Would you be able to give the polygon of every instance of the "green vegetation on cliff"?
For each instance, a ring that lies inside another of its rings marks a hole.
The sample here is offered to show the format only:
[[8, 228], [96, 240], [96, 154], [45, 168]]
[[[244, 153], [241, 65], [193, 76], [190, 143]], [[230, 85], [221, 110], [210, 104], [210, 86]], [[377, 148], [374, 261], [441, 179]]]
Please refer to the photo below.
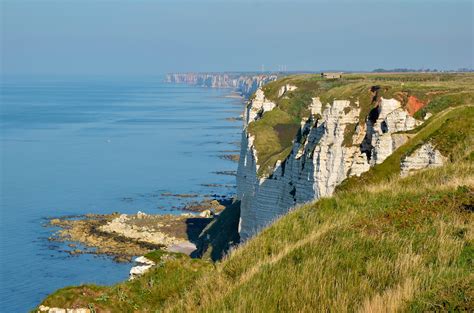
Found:
[[[428, 113], [437, 113], [449, 107], [474, 103], [474, 75], [470, 74], [347, 74], [341, 79], [323, 79], [318, 75], [308, 75], [290, 76], [265, 85], [263, 89], [266, 98], [278, 105], [275, 109], [264, 114], [261, 119], [251, 123], [248, 128], [249, 133], [255, 137], [255, 147], [257, 152], [259, 169], [258, 176], [266, 176], [271, 173], [275, 164], [279, 160], [283, 160], [290, 154], [293, 142], [297, 136], [301, 121], [307, 119], [310, 113], [308, 109], [313, 97], [319, 97], [323, 105], [323, 111], [326, 104], [330, 104], [335, 100], [351, 100], [351, 105], [360, 107], [359, 124], [364, 124], [369, 115], [370, 111], [376, 107], [380, 98], [395, 98], [416, 118], [421, 119]], [[286, 85], [292, 85], [298, 87], [295, 91], [288, 91], [282, 96], [278, 97], [280, 88]], [[354, 124], [345, 135], [345, 146], [349, 145], [356, 128]]]
[[167, 253], [156, 251], [145, 256], [158, 264], [146, 274], [131, 281], [126, 281], [110, 287], [93, 285], [84, 285], [77, 287], [66, 287], [55, 292], [42, 302], [43, 306], [65, 308], [88, 308], [93, 312], [154, 312], [162, 308], [165, 302], [182, 297], [186, 291], [193, 285], [200, 276], [212, 269], [212, 263], [199, 259], [191, 259], [186, 255], [174, 253]]

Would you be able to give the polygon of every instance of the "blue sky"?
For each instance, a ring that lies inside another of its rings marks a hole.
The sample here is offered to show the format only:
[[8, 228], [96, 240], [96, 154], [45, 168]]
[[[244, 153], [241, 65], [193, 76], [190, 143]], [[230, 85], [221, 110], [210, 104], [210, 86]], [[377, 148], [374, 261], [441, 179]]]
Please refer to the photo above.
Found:
[[473, 1], [419, 1], [415, 0], [407, 1], [244, 1], [179, 1], [96, 1], [80, 0], [34, 1], [1, 1], [1, 49], [3, 74], [53, 75], [151, 75], [174, 71], [220, 71], [259, 70], [263, 63], [266, 70], [274, 70], [285, 64], [288, 70], [321, 70], [325, 69], [364, 70], [401, 67], [420, 68], [456, 69], [460, 67], [473, 67]]

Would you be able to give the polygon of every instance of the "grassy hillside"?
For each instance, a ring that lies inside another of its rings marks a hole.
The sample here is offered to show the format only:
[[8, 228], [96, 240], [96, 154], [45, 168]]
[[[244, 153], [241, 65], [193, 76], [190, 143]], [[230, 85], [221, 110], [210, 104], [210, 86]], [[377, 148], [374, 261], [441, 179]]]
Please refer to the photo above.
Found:
[[70, 308], [87, 308], [94, 312], [155, 312], [155, 309], [161, 308], [165, 302], [182, 297], [184, 293], [199, 277], [213, 268], [212, 263], [199, 259], [191, 259], [186, 255], [174, 253], [167, 253], [156, 251], [145, 256], [159, 264], [143, 276], [130, 281], [126, 281], [110, 287], [93, 285], [84, 285], [76, 287], [67, 287], [59, 290], [47, 297], [41, 304], [49, 307]]
[[[357, 100], [361, 109], [359, 123], [364, 123], [371, 110], [376, 107], [380, 98], [395, 98], [401, 102], [403, 106], [417, 118], [421, 119], [428, 113], [435, 114], [449, 107], [474, 103], [474, 75], [470, 74], [346, 74], [343, 79], [323, 79], [318, 75], [306, 75], [290, 76], [268, 84], [263, 87], [266, 97], [278, 105], [274, 110], [263, 115], [261, 119], [250, 124], [248, 130], [255, 138], [255, 145], [257, 152], [260, 176], [266, 176], [271, 172], [277, 160], [285, 159], [291, 151], [292, 142], [297, 135], [301, 121], [309, 116], [308, 106], [312, 101], [312, 97], [319, 97], [324, 106], [334, 100], [350, 100], [355, 107]], [[285, 84], [296, 85], [298, 89], [286, 93], [282, 97], [278, 97], [278, 92]], [[346, 134], [347, 142], [351, 142], [355, 127]]]
[[474, 307], [473, 242], [474, 169], [471, 163], [462, 163], [439, 169], [426, 171], [405, 179], [397, 179], [386, 185], [367, 185], [352, 192], [342, 192], [335, 196], [299, 208], [278, 221], [217, 266], [217, 270], [203, 276], [189, 292], [178, 302], [167, 302], [166, 309], [174, 312], [191, 311], [220, 312], [224, 311], [253, 312], [274, 311], [291, 312], [346, 312], [350, 311], [379, 312], [386, 308], [390, 311], [423, 311], [446, 310], [468, 311]]
[[[87, 285], [61, 289], [44, 300], [43, 304], [58, 307], [89, 307], [98, 312], [184, 312], [188, 311], [217, 312], [229, 311], [242, 312], [312, 312], [449, 311], [471, 311], [474, 307], [474, 165], [472, 161], [474, 108], [467, 106], [447, 110], [433, 117], [429, 122], [414, 133], [412, 138], [391, 157], [358, 180], [350, 180], [338, 190], [334, 196], [300, 206], [234, 251], [221, 262], [213, 263], [199, 259], [190, 259], [183, 255], [155, 253], [148, 256], [159, 262], [159, 266], [139, 279], [109, 287]], [[450, 156], [452, 162], [440, 168], [422, 171], [405, 178], [400, 178], [398, 163], [401, 156], [414, 149], [428, 139]], [[210, 257], [216, 252], [220, 255], [225, 242], [215, 238], [235, 222], [235, 207], [205, 231], [212, 237], [202, 252]]]

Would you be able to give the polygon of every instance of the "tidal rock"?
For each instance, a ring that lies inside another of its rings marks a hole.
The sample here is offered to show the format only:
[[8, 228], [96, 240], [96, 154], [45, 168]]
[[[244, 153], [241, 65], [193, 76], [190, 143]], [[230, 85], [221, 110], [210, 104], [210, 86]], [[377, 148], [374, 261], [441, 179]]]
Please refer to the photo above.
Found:
[[[148, 227], [136, 225], [132, 223], [133, 219], [133, 215], [129, 216], [125, 214], [121, 214], [120, 216], [114, 219], [106, 224], [99, 227], [100, 230], [107, 233], [116, 234], [132, 239], [153, 244], [169, 246], [180, 241], [180, 240], [165, 233], [158, 230], [153, 230]], [[137, 219], [143, 219], [149, 215], [142, 213], [136, 216]]]
[[147, 214], [140, 211], [138, 211], [136, 215], [137, 218], [139, 219], [146, 218], [147, 216]]
[[208, 218], [212, 217], [212, 213], [211, 210], [205, 210], [198, 215], [203, 218]]

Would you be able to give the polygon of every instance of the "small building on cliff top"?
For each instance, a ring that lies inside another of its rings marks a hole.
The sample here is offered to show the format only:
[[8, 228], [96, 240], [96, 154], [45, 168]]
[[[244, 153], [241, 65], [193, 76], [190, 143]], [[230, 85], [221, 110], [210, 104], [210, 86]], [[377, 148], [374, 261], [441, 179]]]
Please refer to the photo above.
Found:
[[321, 75], [322, 78], [329, 79], [337, 79], [342, 78], [342, 72], [322, 72]]

